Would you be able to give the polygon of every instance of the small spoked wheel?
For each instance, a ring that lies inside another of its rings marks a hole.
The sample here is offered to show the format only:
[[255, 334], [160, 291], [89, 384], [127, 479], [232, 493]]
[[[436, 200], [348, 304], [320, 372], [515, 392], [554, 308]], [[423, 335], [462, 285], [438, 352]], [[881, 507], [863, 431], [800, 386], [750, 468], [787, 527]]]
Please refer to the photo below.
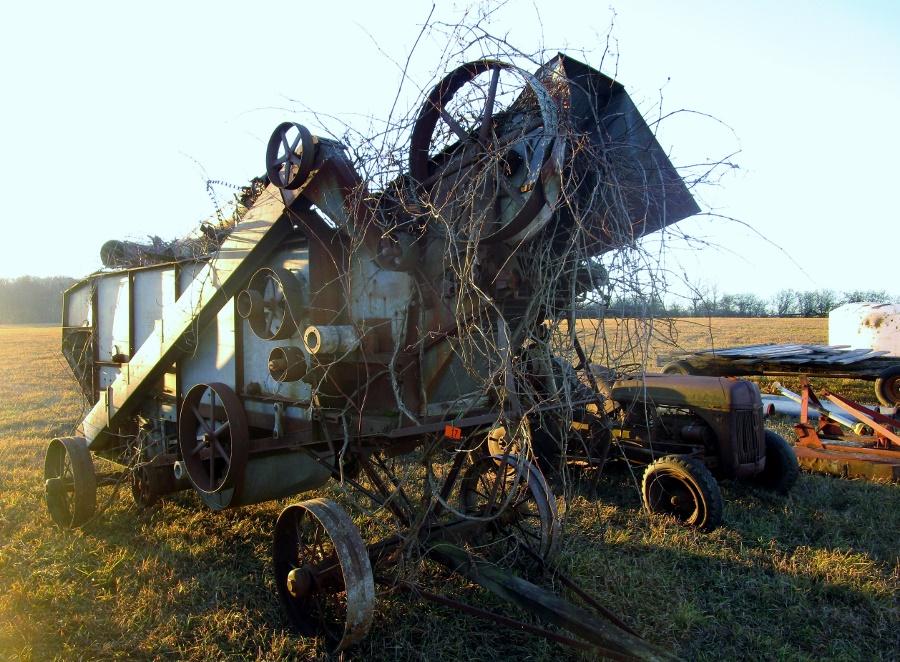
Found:
[[287, 269], [276, 267], [267, 267], [257, 271], [251, 278], [247, 288], [240, 293], [237, 300], [239, 313], [243, 318], [247, 319], [253, 333], [263, 340], [281, 340], [291, 337], [296, 331], [296, 326], [291, 309], [292, 304], [302, 306], [304, 297], [303, 290], [297, 278]]
[[196, 384], [187, 393], [182, 404], [178, 425], [178, 438], [181, 452], [189, 478], [197, 489], [205, 493], [213, 493], [241, 484], [248, 457], [249, 437], [246, 415], [239, 399], [231, 388], [222, 383]]
[[159, 500], [159, 492], [155, 489], [152, 471], [147, 465], [136, 466], [131, 472], [130, 477], [130, 484], [132, 497], [135, 504], [142, 509], [149, 508], [156, 504]]
[[46, 452], [44, 474], [45, 495], [48, 511], [53, 521], [62, 528], [76, 528], [83, 525], [94, 515], [96, 508], [97, 481], [93, 462], [85, 439], [78, 437], [66, 437], [52, 440]]
[[328, 499], [313, 499], [288, 506], [281, 512], [275, 527], [273, 545], [273, 567], [278, 594], [292, 625], [304, 636], [324, 636], [331, 651], [342, 651], [362, 639], [368, 631], [374, 614], [374, 578], [366, 549], [358, 530], [349, 517], [338, 505]]
[[266, 153], [266, 167], [269, 180], [279, 188], [293, 190], [304, 184], [312, 171], [315, 158], [315, 140], [307, 128], [302, 125], [291, 122], [284, 122], [276, 127], [268, 143]]
[[723, 515], [723, 501], [718, 484], [705, 465], [696, 459], [672, 455], [661, 458], [655, 461], [646, 468], [643, 479], [642, 492], [644, 506], [648, 512], [672, 516], [682, 524], [703, 531], [709, 531], [721, 524]]
[[475, 541], [476, 545], [483, 546], [488, 555], [510, 557], [515, 561], [527, 566], [531, 565], [537, 557], [547, 562], [551, 561], [558, 549], [560, 530], [556, 501], [539, 469], [529, 462], [512, 456], [489, 456], [480, 458], [469, 467], [460, 484], [460, 499], [463, 512], [466, 516], [484, 520], [483, 533]]

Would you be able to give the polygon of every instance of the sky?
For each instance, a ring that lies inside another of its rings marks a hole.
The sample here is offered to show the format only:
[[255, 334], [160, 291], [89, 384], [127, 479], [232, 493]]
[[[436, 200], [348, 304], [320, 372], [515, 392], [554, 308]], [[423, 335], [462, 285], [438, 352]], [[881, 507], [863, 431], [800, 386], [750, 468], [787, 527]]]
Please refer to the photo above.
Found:
[[[264, 146], [275, 126], [286, 119], [315, 126], [314, 110], [363, 129], [387, 118], [402, 79], [402, 67], [432, 7], [431, 2], [232, 2], [74, 3], [4, 3], [0, 13], [3, 102], [0, 106], [0, 192], [5, 203], [0, 275], [83, 275], [99, 267], [99, 248], [108, 238], [183, 237], [216, 211], [204, 184], [209, 179], [239, 185], [264, 171]], [[722, 292], [753, 292], [765, 297], [780, 289], [884, 289], [900, 295], [897, 273], [899, 209], [894, 202], [900, 150], [900, 3], [875, 1], [759, 2], [512, 0], [492, 15], [489, 29], [523, 50], [542, 48], [567, 51], [619, 80], [648, 119], [685, 109], [660, 123], [657, 136], [677, 165], [727, 157], [738, 166], [696, 193], [706, 214], [677, 224], [691, 242], [666, 239], [665, 267], [675, 289], [681, 279]], [[400, 106], [416, 108], [434, 80], [442, 43], [434, 35], [421, 40], [409, 63]], [[472, 3], [443, 2], [434, 11], [432, 21], [456, 22]], [[217, 186], [220, 201], [229, 198], [230, 188]]]

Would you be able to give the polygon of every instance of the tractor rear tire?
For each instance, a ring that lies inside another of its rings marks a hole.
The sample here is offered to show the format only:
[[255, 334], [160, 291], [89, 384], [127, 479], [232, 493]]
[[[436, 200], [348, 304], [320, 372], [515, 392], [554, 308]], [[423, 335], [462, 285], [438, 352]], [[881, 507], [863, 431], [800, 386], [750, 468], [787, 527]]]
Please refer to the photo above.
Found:
[[682, 524], [705, 532], [713, 530], [722, 523], [724, 506], [719, 486], [707, 467], [701, 461], [688, 457], [671, 455], [660, 458], [648, 465], [644, 473], [642, 485], [642, 494], [644, 506], [648, 512], [673, 516]]
[[796, 455], [792, 447], [783, 437], [771, 430], [765, 430], [765, 454], [766, 462], [764, 470], [753, 479], [755, 483], [764, 488], [786, 496], [799, 478], [800, 468]]

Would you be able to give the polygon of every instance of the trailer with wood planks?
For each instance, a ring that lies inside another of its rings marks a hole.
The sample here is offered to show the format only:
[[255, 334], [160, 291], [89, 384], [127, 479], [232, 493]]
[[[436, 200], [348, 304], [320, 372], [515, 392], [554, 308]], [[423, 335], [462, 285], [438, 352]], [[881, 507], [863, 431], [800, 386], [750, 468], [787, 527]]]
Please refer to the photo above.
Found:
[[755, 345], [672, 353], [658, 356], [657, 363], [664, 373], [721, 376], [774, 376], [801, 375], [834, 378], [860, 379], [874, 382], [876, 398], [885, 406], [900, 406], [900, 357], [891, 355], [885, 350], [854, 349], [845, 345], [787, 344], [764, 343]]

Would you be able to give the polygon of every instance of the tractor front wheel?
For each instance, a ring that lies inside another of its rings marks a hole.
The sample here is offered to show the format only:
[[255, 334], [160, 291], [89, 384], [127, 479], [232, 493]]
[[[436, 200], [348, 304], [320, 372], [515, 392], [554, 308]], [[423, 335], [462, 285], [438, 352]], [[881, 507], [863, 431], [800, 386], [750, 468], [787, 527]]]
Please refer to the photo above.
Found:
[[682, 524], [703, 531], [711, 531], [721, 523], [723, 518], [723, 501], [718, 484], [706, 466], [698, 460], [692, 458], [674, 455], [669, 455], [656, 460], [646, 468], [643, 479], [642, 492], [644, 507], [648, 512], [673, 516]]

